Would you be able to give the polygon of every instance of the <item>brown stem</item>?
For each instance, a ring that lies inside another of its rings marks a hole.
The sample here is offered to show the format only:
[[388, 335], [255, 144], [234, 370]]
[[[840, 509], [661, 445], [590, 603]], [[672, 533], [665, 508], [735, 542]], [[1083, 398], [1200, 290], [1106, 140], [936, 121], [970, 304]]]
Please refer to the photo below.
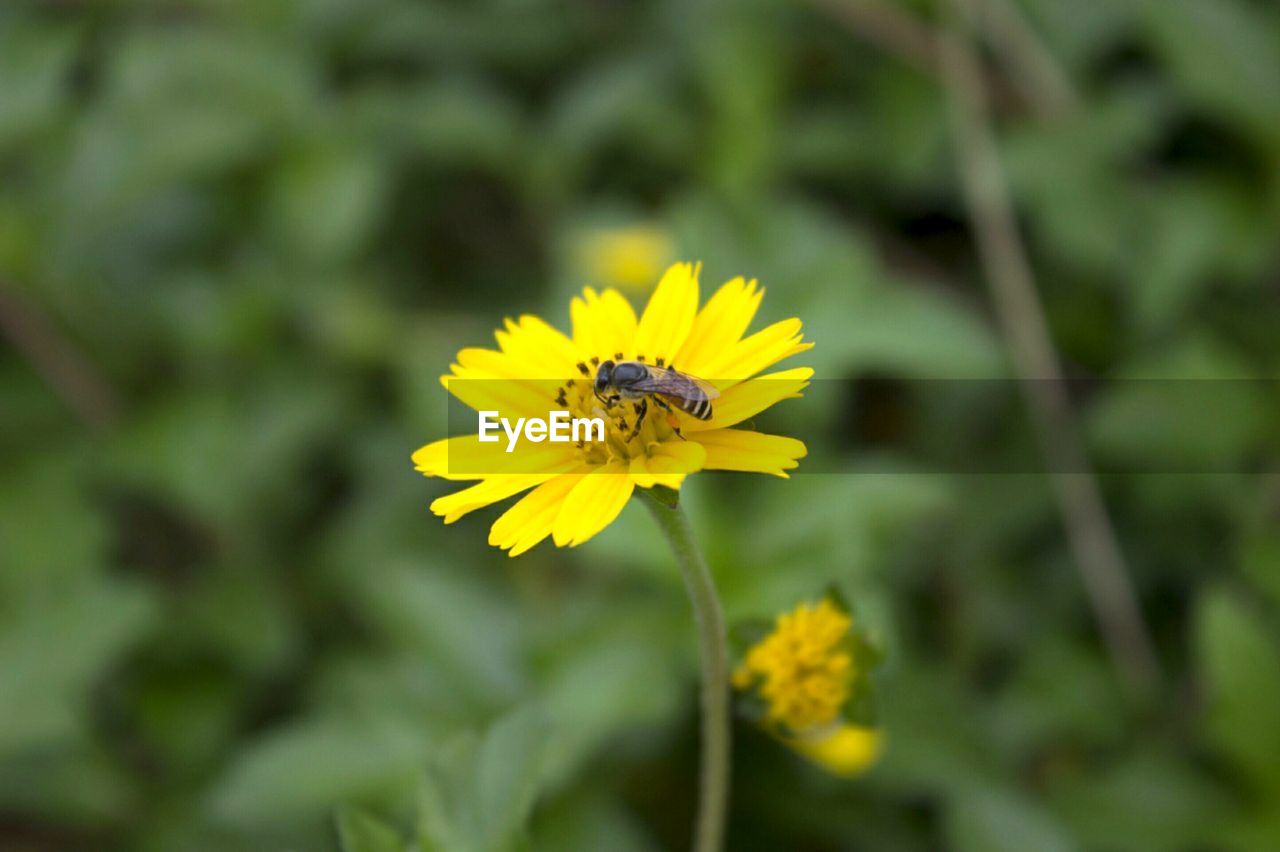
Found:
[[[934, 27], [898, 5], [884, 0], [807, 0], [807, 2], [841, 24], [850, 33], [870, 43], [918, 71], [927, 75], [942, 76], [939, 61], [939, 36]], [[1018, 102], [1018, 93], [1001, 76], [983, 73], [983, 84], [988, 87], [994, 100], [1001, 106]]]
[[92, 429], [100, 430], [110, 425], [118, 415], [121, 406], [116, 392], [85, 355], [48, 320], [36, 306], [21, 298], [0, 279], [0, 332], [33, 367], [77, 417]]
[[1095, 477], [1076, 432], [1061, 367], [1049, 333], [1030, 264], [1014, 218], [1009, 190], [1002, 170], [977, 59], [966, 27], [974, 12], [966, 0], [946, 0], [949, 23], [941, 42], [941, 61], [949, 97], [952, 132], [964, 198], [1000, 326], [1019, 375], [1041, 447], [1048, 460], [1051, 480], [1075, 561], [1099, 626], [1114, 658], [1134, 686], [1149, 687], [1158, 679], [1158, 663], [1128, 575], [1127, 568]]
[[1020, 90], [1042, 119], [1054, 118], [1075, 109], [1077, 102], [1076, 95], [1065, 72], [1012, 0], [980, 0], [973, 5], [976, 18], [973, 22], [987, 37], [1013, 85]]

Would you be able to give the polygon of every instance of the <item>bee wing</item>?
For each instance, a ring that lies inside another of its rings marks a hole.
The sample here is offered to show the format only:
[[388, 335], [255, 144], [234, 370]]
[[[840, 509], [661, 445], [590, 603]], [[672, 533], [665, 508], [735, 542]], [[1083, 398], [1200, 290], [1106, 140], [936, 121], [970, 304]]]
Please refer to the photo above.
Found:
[[635, 390], [648, 393], [657, 393], [684, 399], [693, 397], [690, 386], [696, 387], [709, 400], [714, 400], [720, 395], [718, 390], [708, 382], [669, 368], [650, 368], [648, 376], [632, 385]]
[[673, 375], [670, 370], [650, 368], [647, 376], [629, 385], [633, 390], [646, 393], [655, 393], [679, 396], [687, 396], [688, 392], [680, 374]]
[[686, 374], [681, 374], [687, 379], [697, 385], [703, 392], [708, 400], [714, 400], [720, 396], [720, 391], [708, 381]]

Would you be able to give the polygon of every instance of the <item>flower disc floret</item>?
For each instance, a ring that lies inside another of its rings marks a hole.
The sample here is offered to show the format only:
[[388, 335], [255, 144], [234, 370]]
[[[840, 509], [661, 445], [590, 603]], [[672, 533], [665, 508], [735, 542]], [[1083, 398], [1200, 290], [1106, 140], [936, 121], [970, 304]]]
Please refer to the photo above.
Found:
[[734, 675], [734, 685], [740, 689], [755, 687], [767, 704], [766, 721], [785, 726], [790, 732], [805, 732], [834, 722], [849, 697], [853, 668], [853, 656], [849, 645], [850, 617], [826, 599], [816, 604], [803, 604], [777, 618], [774, 630], [748, 651], [742, 664]]

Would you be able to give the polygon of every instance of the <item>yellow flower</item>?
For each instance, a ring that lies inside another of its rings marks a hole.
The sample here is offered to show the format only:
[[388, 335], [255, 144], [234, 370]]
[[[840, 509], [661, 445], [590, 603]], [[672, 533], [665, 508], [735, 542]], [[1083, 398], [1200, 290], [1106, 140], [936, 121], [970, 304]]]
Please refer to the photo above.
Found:
[[851, 698], [855, 680], [866, 673], [858, 670], [855, 660], [852, 618], [828, 597], [815, 604], [805, 603], [777, 617], [774, 629], [747, 651], [742, 664], [732, 675], [733, 686], [741, 690], [755, 689], [766, 705], [761, 723], [771, 734], [796, 751], [832, 773], [851, 778], [863, 772], [877, 760], [882, 748], [882, 735], [877, 729], [848, 723], [840, 715]]
[[882, 734], [874, 728], [849, 724], [837, 724], [800, 737], [785, 737], [785, 742], [801, 754], [834, 774], [848, 778], [859, 775], [876, 762], [882, 750]]
[[[802, 441], [734, 427], [781, 400], [799, 396], [813, 372], [808, 367], [757, 375], [780, 360], [812, 348], [802, 339], [800, 319], [783, 320], [744, 337], [763, 296], [763, 289], [740, 278], [725, 283], [699, 310], [698, 266], [677, 263], [665, 272], [638, 321], [630, 303], [614, 289], [597, 292], [589, 287], [571, 302], [572, 336], [567, 336], [534, 315], [508, 321], [496, 334], [499, 349], [463, 348], [442, 383], [455, 396], [471, 408], [546, 419], [551, 410], [568, 410], [573, 417], [605, 417], [605, 441], [589, 443], [539, 443], [522, 452], [507, 453], [501, 444], [480, 442], [474, 434], [429, 443], [413, 454], [414, 466], [425, 475], [475, 482], [472, 486], [433, 501], [430, 509], [449, 523], [476, 509], [530, 491], [494, 522], [488, 541], [516, 556], [550, 536], [558, 546], [574, 546], [591, 538], [615, 519], [637, 486], [679, 488], [688, 473], [709, 469], [759, 472], [784, 477], [807, 452]], [[591, 388], [595, 368], [602, 360], [642, 359], [651, 364], [664, 364], [710, 382], [721, 392], [706, 422], [651, 406], [636, 429], [634, 404], [626, 401], [605, 411]]]
[[674, 256], [674, 246], [666, 231], [654, 225], [637, 224], [623, 227], [595, 229], [583, 235], [577, 247], [578, 262], [590, 281], [598, 284], [637, 290], [649, 287]]
[[767, 704], [766, 721], [782, 725], [789, 731], [801, 734], [833, 723], [849, 697], [854, 664], [848, 637], [852, 619], [827, 599], [817, 604], [802, 604], [791, 612], [780, 615], [772, 632], [748, 650], [743, 663], [733, 675], [734, 686], [740, 689], [755, 687]]

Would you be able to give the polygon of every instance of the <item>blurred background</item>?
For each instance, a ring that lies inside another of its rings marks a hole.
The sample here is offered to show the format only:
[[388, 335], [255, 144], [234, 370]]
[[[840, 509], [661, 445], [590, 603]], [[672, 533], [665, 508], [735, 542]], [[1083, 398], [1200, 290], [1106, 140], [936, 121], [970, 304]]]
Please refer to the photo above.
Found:
[[678, 572], [638, 506], [586, 546], [509, 558], [484, 543], [496, 506], [445, 528], [426, 507], [450, 486], [414, 473], [408, 454], [446, 431], [440, 376], [459, 346], [486, 345], [504, 316], [531, 311], [567, 328], [568, 297], [585, 284], [622, 287], [639, 305], [669, 260], [702, 259], [704, 291], [740, 273], [769, 287], [758, 323], [799, 315], [818, 347], [797, 361], [840, 383], [770, 414], [773, 429], [804, 438], [835, 474], [694, 477], [683, 496], [721, 585], [729, 620], [770, 616], [837, 583], [888, 651], [878, 682], [887, 752], [862, 778], [835, 779], [745, 723], [737, 726], [732, 850], [1263, 850], [1280, 848], [1280, 493], [1274, 396], [1244, 391], [1192, 418], [1164, 416], [1123, 379], [1276, 377], [1280, 361], [1280, 11], [1270, 0], [987, 0], [976, 26], [992, 123], [1052, 337], [1066, 374], [1088, 384], [1076, 407], [1088, 451], [1122, 468], [1156, 443], [1205, 461], [1198, 474], [1107, 474], [1098, 480], [1159, 664], [1145, 690], [1118, 668], [1097, 628], [1051, 485], [1043, 476], [911, 471], [918, 453], [942, 445], [971, 458], [998, 456], [1017, 406], [920, 394], [921, 380], [1015, 375], [966, 214], [947, 103], [958, 89], [932, 51], [949, 18], [928, 2], [742, 0], [738, 2], [311, 0], [7, 0], [0, 9], [0, 848], [7, 850], [336, 850], [339, 812], [356, 849], [396, 849], [422, 819], [450, 826], [482, 848], [649, 850], [686, 848], [693, 808], [697, 737], [695, 637]]

